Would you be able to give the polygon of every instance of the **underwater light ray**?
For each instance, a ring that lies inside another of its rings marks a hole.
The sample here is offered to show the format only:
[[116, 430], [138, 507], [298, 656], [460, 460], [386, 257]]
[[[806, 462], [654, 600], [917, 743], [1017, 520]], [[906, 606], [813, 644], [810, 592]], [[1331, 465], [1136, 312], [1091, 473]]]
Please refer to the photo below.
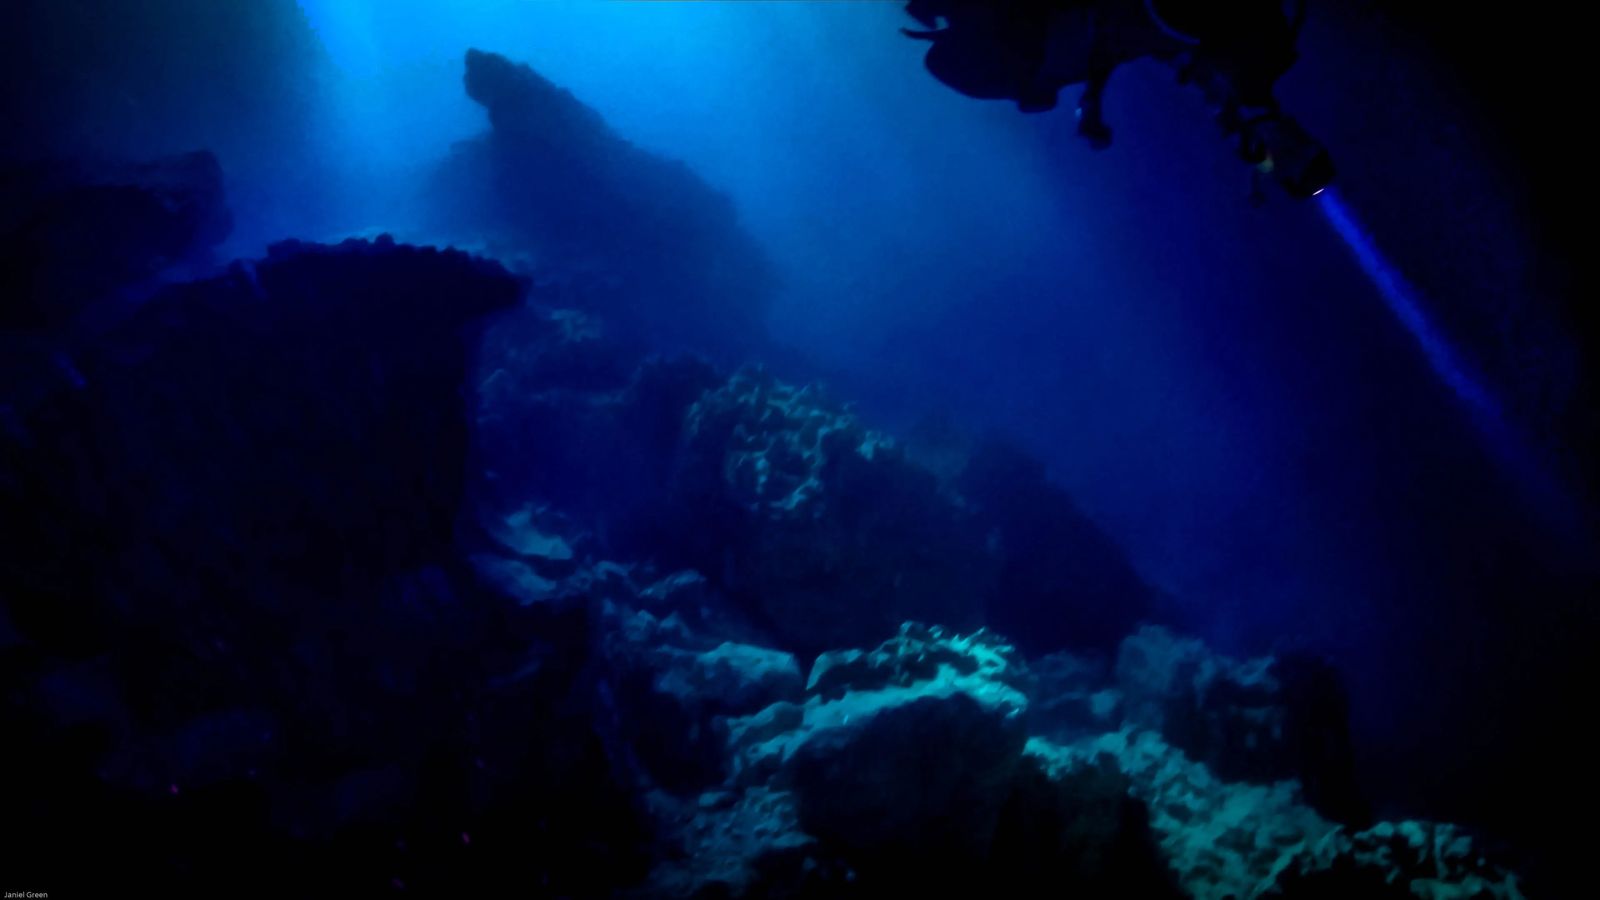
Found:
[[1436, 377], [1449, 388], [1466, 409], [1475, 428], [1502, 469], [1514, 478], [1526, 496], [1557, 529], [1588, 546], [1595, 539], [1581, 504], [1558, 475], [1543, 465], [1529, 444], [1512, 425], [1500, 404], [1469, 365], [1452, 350], [1445, 335], [1428, 320], [1416, 289], [1381, 252], [1374, 239], [1332, 187], [1316, 195], [1317, 206], [1365, 272], [1393, 315], [1415, 340]]
[[1445, 338], [1429, 321], [1417, 299], [1417, 292], [1379, 250], [1371, 235], [1359, 223], [1335, 190], [1327, 189], [1317, 195], [1319, 208], [1361, 266], [1392, 313], [1418, 344], [1435, 375], [1462, 401], [1480, 427], [1493, 429], [1496, 437], [1503, 437], [1504, 415], [1498, 404], [1469, 369], [1452, 351]]

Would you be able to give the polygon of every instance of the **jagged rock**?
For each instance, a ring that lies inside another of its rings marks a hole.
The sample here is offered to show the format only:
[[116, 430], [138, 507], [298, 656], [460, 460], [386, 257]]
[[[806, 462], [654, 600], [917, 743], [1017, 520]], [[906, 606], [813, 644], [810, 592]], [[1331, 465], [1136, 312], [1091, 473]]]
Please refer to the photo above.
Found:
[[676, 614], [706, 619], [705, 611], [712, 598], [713, 592], [707, 579], [697, 571], [685, 570], [664, 577], [642, 590], [639, 597], [641, 604], [658, 614]]
[[956, 854], [960, 859], [981, 858], [991, 847], [1010, 784], [1016, 775], [1023, 732], [963, 691], [940, 697], [923, 696], [898, 702], [858, 706], [824, 728], [814, 726], [786, 759], [785, 777], [797, 795], [801, 822], [807, 831], [862, 858], [883, 857], [902, 860], [920, 852]]
[[[969, 636], [951, 635], [936, 627], [905, 623], [899, 635], [872, 651], [835, 651], [819, 656], [808, 679], [804, 704], [781, 703], [729, 724], [738, 778], [752, 784], [790, 767], [803, 755], [810, 767], [832, 752], [850, 748], [856, 741], [895, 739], [917, 742], [916, 728], [897, 729], [894, 723], [924, 720], [936, 731], [923, 737], [936, 744], [946, 725], [986, 744], [992, 758], [1004, 757], [1003, 748], [1014, 742], [1019, 754], [1023, 736], [1020, 728], [1028, 699], [1008, 681], [1017, 676], [1009, 648], [980, 632]], [[884, 772], [888, 785], [908, 782], [909, 774]], [[872, 793], [887, 797], [895, 793], [887, 788]], [[907, 748], [909, 760], [923, 754]], [[880, 717], [890, 724], [885, 727], [873, 725]], [[858, 773], [845, 776], [852, 779], [872, 776]]]
[[[966, 636], [951, 633], [940, 627], [908, 622], [901, 625], [899, 633], [872, 651], [847, 650], [826, 652], [816, 657], [806, 684], [807, 693], [832, 701], [850, 692], [873, 691], [891, 687], [905, 688], [920, 682], [935, 682], [943, 676], [960, 681], [988, 681], [1016, 691], [1026, 676], [1014, 648], [991, 633], [982, 630]], [[1007, 693], [1008, 701], [1017, 700]]]
[[1126, 778], [1106, 765], [1054, 779], [1023, 753], [1028, 701], [1017, 688], [1028, 680], [1013, 649], [984, 632], [963, 636], [907, 622], [899, 635], [872, 651], [834, 651], [817, 658], [803, 703], [784, 702], [729, 723], [729, 743], [735, 755], [735, 790], [764, 786], [792, 793], [800, 829], [818, 839], [817, 858], [838, 860], [859, 876], [859, 886], [870, 896], [886, 890], [993, 890], [1004, 896], [1043, 890], [1089, 895], [1170, 896], [1170, 884], [1154, 857], [1142, 806], [1129, 798]]
[[526, 563], [494, 554], [482, 553], [470, 556], [472, 567], [488, 586], [524, 606], [547, 605], [560, 611], [588, 601], [590, 594], [586, 584], [570, 579], [555, 580], [541, 575], [537, 568]]
[[1155, 592], [1139, 577], [1121, 549], [1080, 511], [1066, 492], [1048, 480], [1043, 462], [1009, 445], [990, 440], [973, 449], [955, 483], [963, 498], [975, 508], [980, 523], [994, 535], [999, 564], [997, 589], [986, 599], [985, 610], [987, 625], [1014, 638], [1019, 648], [1033, 656], [1068, 648], [1111, 651], [1125, 635], [1158, 613]]
[[695, 698], [722, 711], [739, 712], [768, 705], [775, 698], [799, 696], [801, 689], [799, 665], [791, 654], [767, 648], [729, 642], [723, 642], [711, 650], [691, 656], [678, 655], [680, 664], [662, 675], [657, 684], [664, 690], [675, 695]]
[[568, 540], [559, 533], [536, 524], [536, 518], [542, 511], [528, 505], [505, 519], [496, 534], [505, 549], [519, 556], [534, 558], [548, 564], [568, 563], [574, 559], [574, 552]]
[[1312, 900], [1339, 897], [1359, 897], [1434, 900], [1523, 900], [1518, 877], [1486, 858], [1464, 831], [1450, 824], [1411, 821], [1385, 822], [1355, 834], [1336, 832], [1315, 844], [1280, 873], [1273, 885], [1261, 894], [1266, 897]]
[[699, 399], [687, 413], [683, 449], [673, 482], [670, 514], [656, 542], [676, 549], [688, 564], [721, 578], [722, 585], [768, 621], [785, 646], [803, 653], [876, 642], [892, 634], [901, 620], [917, 619], [965, 629], [980, 625], [982, 601], [993, 586], [983, 538], [931, 474], [909, 461], [890, 439], [864, 428], [851, 413], [827, 402], [815, 388], [787, 386], [761, 370], [745, 369]]
[[746, 715], [781, 701], [800, 698], [803, 686], [799, 664], [791, 654], [740, 640], [755, 633], [731, 617], [710, 609], [718, 604], [695, 573], [675, 573], [634, 594], [624, 603], [601, 601], [600, 629], [608, 682], [613, 686], [620, 732], [649, 782], [679, 793], [713, 785], [723, 779], [725, 738], [721, 717]]
[[1133, 795], [1149, 806], [1151, 825], [1165, 860], [1187, 896], [1200, 900], [1252, 900], [1259, 897], [1313, 898], [1382, 897], [1521, 898], [1515, 877], [1474, 851], [1471, 841], [1450, 825], [1387, 822], [1355, 834], [1307, 806], [1296, 781], [1282, 781], [1267, 785], [1225, 781], [1150, 730], [1127, 729], [1063, 746], [1038, 738], [1030, 740], [1027, 753], [1056, 775], [1109, 759], [1129, 778]]
[[1126, 638], [1117, 656], [1116, 677], [1130, 724], [1160, 731], [1170, 742], [1226, 779], [1266, 782], [1290, 778], [1300, 779], [1313, 806], [1344, 823], [1360, 825], [1369, 816], [1356, 782], [1347, 723], [1347, 706], [1335, 672], [1323, 662], [1296, 656], [1239, 661], [1214, 653], [1199, 640], [1180, 638], [1163, 628], [1149, 626]]
[[75, 317], [83, 307], [123, 287], [143, 284], [172, 264], [199, 261], [231, 231], [231, 218], [225, 202], [222, 171], [212, 153], [197, 152], [140, 163], [91, 165], [57, 161], [0, 168], [0, 328], [56, 326]]
[[1122, 694], [1111, 683], [1107, 664], [1102, 659], [1060, 652], [1029, 661], [1027, 693], [1030, 699], [1030, 732], [1064, 742], [1089, 733], [1102, 733], [1116, 728], [1122, 720]]
[[[700, 571], [769, 625], [785, 647], [803, 653], [882, 640], [907, 618], [933, 621], [959, 628], [976, 628], [1001, 599], [996, 574], [1020, 557], [995, 556], [989, 538], [1003, 494], [1013, 506], [1005, 514], [1021, 521], [1022, 499], [987, 484], [987, 525], [886, 436], [869, 430], [848, 410], [829, 402], [817, 388], [786, 385], [761, 369], [744, 369], [727, 378], [692, 358], [646, 361], [629, 380], [605, 362], [629, 354], [591, 324], [567, 327], [542, 314], [517, 326], [526, 341], [499, 340], [507, 347], [484, 382], [479, 426], [496, 494], [552, 504], [583, 520], [602, 521], [616, 551]], [[1068, 529], [1054, 513], [1038, 523], [1007, 521], [1015, 536], [1025, 531], [1040, 556], [1096, 555], [1105, 538], [1079, 516]], [[1141, 600], [1118, 601], [1091, 585], [1084, 593], [1051, 594], [1054, 606], [1041, 620], [1097, 618], [1108, 606], [1131, 618], [1141, 615]], [[544, 347], [567, 363], [554, 367], [520, 359], [518, 347]], [[1039, 578], [1075, 579], [1074, 571], [1039, 570]], [[1012, 589], [1040, 598], [1039, 588], [1014, 581]], [[1029, 482], [1028, 490], [1049, 498], [1060, 494]]]
[[1337, 829], [1303, 803], [1296, 783], [1286, 781], [1267, 785], [1236, 784], [1218, 779], [1207, 767], [1192, 760], [1151, 731], [1125, 730], [1062, 746], [1035, 737], [1027, 749], [1053, 773], [1066, 773], [1110, 757], [1131, 781], [1133, 794], [1149, 806], [1151, 826], [1167, 865], [1174, 871], [1186, 894], [1198, 900], [1241, 900], [1255, 896], [1306, 847]]
[[594, 556], [597, 549], [591, 536], [582, 532], [566, 517], [546, 506], [528, 503], [503, 516], [480, 508], [485, 532], [495, 546], [497, 554], [502, 554], [518, 565], [544, 578], [565, 578], [577, 572], [582, 562]]
[[613, 328], [654, 342], [713, 348], [757, 339], [774, 278], [764, 252], [741, 227], [731, 201], [682, 164], [641, 149], [614, 132], [597, 112], [529, 67], [473, 49], [467, 53], [465, 83], [468, 95], [487, 110], [494, 131], [480, 139], [460, 146], [438, 175], [435, 191], [441, 227], [455, 236], [514, 247], [534, 256], [541, 272], [561, 274], [575, 303], [604, 313]]
[[651, 797], [660, 831], [675, 838], [675, 854], [657, 867], [637, 896], [641, 898], [779, 897], [788, 896], [840, 896], [854, 880], [851, 872], [818, 853], [817, 841], [800, 829], [792, 794], [757, 785], [738, 792], [709, 792], [689, 801], [658, 794]]
[[1005, 682], [1010, 651], [980, 634], [964, 638], [908, 623], [900, 635], [869, 654], [826, 654], [812, 670], [805, 704], [772, 707], [750, 720], [729, 723], [735, 744], [737, 778], [750, 785], [772, 778], [794, 792], [803, 830], [859, 858], [896, 857], [916, 852], [955, 852], [968, 859], [986, 855], [1021, 754], [1026, 697]]

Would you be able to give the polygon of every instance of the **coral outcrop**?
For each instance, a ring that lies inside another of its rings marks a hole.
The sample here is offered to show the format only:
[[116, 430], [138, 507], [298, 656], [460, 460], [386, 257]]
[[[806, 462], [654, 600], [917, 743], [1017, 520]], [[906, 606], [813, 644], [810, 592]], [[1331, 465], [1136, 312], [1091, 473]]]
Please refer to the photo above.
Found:
[[575, 327], [569, 314], [535, 313], [517, 329], [530, 335], [522, 346], [551, 346], [560, 364], [527, 369], [517, 364], [515, 349], [491, 353], [480, 396], [480, 444], [491, 481], [484, 491], [497, 499], [532, 498], [603, 523], [619, 552], [701, 572], [766, 625], [782, 647], [803, 654], [884, 640], [906, 619], [925, 619], [964, 629], [978, 626], [994, 589], [994, 564], [984, 534], [955, 497], [884, 435], [872, 431], [813, 387], [791, 387], [761, 369], [743, 369], [727, 377], [694, 358], [645, 359], [628, 375], [596, 361], [629, 352], [592, 326]]
[[1523, 897], [1516, 876], [1488, 859], [1464, 831], [1446, 824], [1386, 821], [1359, 832], [1325, 819], [1305, 803], [1298, 783], [1288, 780], [1264, 785], [1223, 780], [1151, 731], [1131, 727], [1066, 746], [1035, 738], [1027, 750], [1051, 772], [1077, 771], [1092, 761], [1110, 761], [1130, 779], [1132, 794], [1150, 808], [1150, 823], [1165, 860], [1187, 896], [1202, 900], [1245, 900], [1268, 897], [1297, 898], [1366, 897], [1383, 898], [1476, 898], [1510, 900]]
[[[1027, 676], [1014, 650], [987, 632], [959, 635], [936, 627], [905, 623], [896, 636], [875, 649], [825, 652], [812, 666], [803, 698], [780, 701], [753, 715], [731, 719], [726, 727], [733, 768], [726, 788], [703, 794], [696, 810], [676, 812], [687, 859], [660, 868], [653, 882], [683, 896], [685, 872], [699, 872], [738, 896], [786, 895], [806, 888], [819, 896], [874, 896], [888, 889], [1083, 890], [1148, 889], [1147, 897], [1165, 896], [1166, 874], [1152, 854], [1141, 806], [1129, 798], [1123, 775], [1100, 764], [1054, 779], [1024, 754], [1027, 698], [1019, 689]], [[748, 819], [753, 804], [772, 812], [758, 823], [760, 841], [745, 841], [730, 868], [724, 853], [729, 834], [750, 833], [734, 824]]]
[[761, 370], [746, 369], [700, 397], [686, 415], [682, 450], [670, 490], [669, 525], [661, 543], [678, 546], [691, 564], [719, 575], [728, 590], [759, 613], [790, 648], [805, 652], [876, 642], [892, 634], [901, 621], [916, 618], [969, 629], [982, 622], [983, 602], [992, 590], [993, 574], [983, 536], [932, 475], [909, 460], [893, 441], [864, 427], [851, 412], [829, 403], [815, 388], [791, 388]]
[[[765, 369], [746, 367], [727, 376], [693, 358], [651, 359], [589, 314], [535, 305], [490, 331], [480, 392], [480, 442], [493, 502], [549, 502], [581, 519], [602, 521], [618, 552], [700, 571], [765, 622], [784, 647], [803, 654], [882, 640], [909, 618], [969, 629], [998, 619], [1030, 634], [1032, 646], [1043, 652], [1066, 646], [1109, 651], [1134, 624], [1154, 614], [1149, 592], [1110, 544], [1025, 457], [995, 451], [957, 480], [943, 480], [816, 386], [787, 384]], [[1095, 619], [1101, 610], [1108, 625], [1023, 627], [1029, 616], [1052, 623]]]
[[669, 576], [618, 602], [606, 602], [599, 613], [606, 676], [617, 708], [616, 727], [649, 783], [679, 792], [710, 787], [723, 781], [727, 770], [722, 717], [745, 715], [775, 703], [799, 698], [802, 691], [801, 669], [793, 655], [751, 641], [760, 639], [723, 608], [696, 573], [683, 572]]

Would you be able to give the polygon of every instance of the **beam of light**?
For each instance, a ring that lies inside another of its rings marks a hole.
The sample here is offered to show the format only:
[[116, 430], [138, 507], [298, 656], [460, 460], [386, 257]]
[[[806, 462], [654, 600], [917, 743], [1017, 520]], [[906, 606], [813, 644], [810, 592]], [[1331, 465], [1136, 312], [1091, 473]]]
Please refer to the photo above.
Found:
[[1417, 299], [1419, 295], [1382, 253], [1368, 231], [1360, 225], [1335, 190], [1327, 189], [1318, 194], [1319, 209], [1349, 249], [1382, 297], [1392, 313], [1418, 344], [1434, 373], [1466, 407], [1479, 427], [1491, 431], [1491, 437], [1500, 437], [1505, 424], [1504, 415], [1498, 404], [1464, 362], [1457, 358], [1445, 338], [1430, 322]]
[[1558, 476], [1539, 460], [1531, 445], [1519, 434], [1496, 399], [1469, 365], [1454, 352], [1446, 336], [1430, 322], [1419, 299], [1420, 294], [1384, 255], [1367, 229], [1363, 227], [1334, 189], [1329, 188], [1316, 194], [1318, 208], [1350, 251], [1398, 321], [1415, 340], [1436, 377], [1447, 386], [1466, 409], [1476, 429], [1502, 470], [1516, 481], [1529, 501], [1542, 512], [1547, 522], [1587, 543], [1593, 539], [1578, 501]]

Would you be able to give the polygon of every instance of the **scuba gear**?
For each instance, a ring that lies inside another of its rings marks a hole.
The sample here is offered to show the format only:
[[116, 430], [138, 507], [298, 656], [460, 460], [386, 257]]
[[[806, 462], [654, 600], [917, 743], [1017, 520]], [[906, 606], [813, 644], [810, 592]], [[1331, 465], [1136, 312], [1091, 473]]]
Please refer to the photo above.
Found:
[[1295, 44], [1306, 14], [1303, 0], [1281, 4], [1276, 0], [1059, 0], [1038, 3], [1023, 0], [909, 0], [906, 10], [923, 28], [901, 30], [907, 36], [930, 43], [924, 65], [939, 81], [972, 98], [1013, 100], [1024, 113], [1053, 110], [1059, 90], [1070, 83], [1084, 85], [1077, 109], [1078, 133], [1098, 150], [1110, 145], [1111, 130], [1102, 117], [1102, 94], [1115, 67], [1148, 56], [1175, 66], [1181, 83], [1197, 85], [1216, 109], [1219, 124], [1238, 144], [1240, 155], [1255, 168], [1251, 182], [1270, 177], [1294, 198], [1315, 196], [1333, 180], [1332, 157], [1300, 124], [1279, 110], [1271, 89], [1296, 60]]

